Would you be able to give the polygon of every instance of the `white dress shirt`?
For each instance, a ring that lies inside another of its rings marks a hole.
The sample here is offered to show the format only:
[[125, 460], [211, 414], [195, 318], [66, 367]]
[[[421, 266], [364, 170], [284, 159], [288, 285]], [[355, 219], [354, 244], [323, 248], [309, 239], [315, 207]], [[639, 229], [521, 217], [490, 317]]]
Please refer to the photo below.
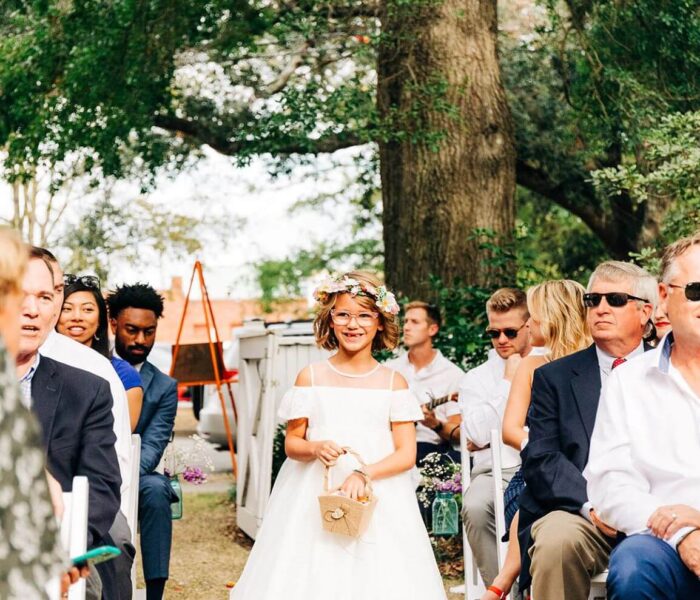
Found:
[[[484, 447], [490, 444], [490, 433], [493, 428], [501, 432], [504, 412], [512, 383], [504, 378], [506, 361], [492, 348], [488, 354], [487, 361], [472, 369], [463, 376], [459, 386], [459, 403], [462, 414], [462, 425], [467, 438], [479, 447]], [[502, 468], [511, 468], [520, 465], [520, 454], [513, 448], [501, 443]], [[472, 453], [474, 469], [491, 467], [491, 449], [485, 448]]]
[[[673, 504], [686, 504], [700, 511], [700, 399], [672, 363], [671, 354], [673, 335], [669, 334], [659, 347], [617, 368], [610, 375], [602, 393], [592, 437], [589, 460], [583, 476], [588, 480], [588, 497], [603, 521], [628, 535], [647, 532], [647, 522], [652, 513], [661, 506]], [[683, 528], [667, 542], [675, 548], [680, 538], [692, 528]]]
[[115, 449], [117, 454], [122, 482], [121, 484], [122, 512], [127, 513], [124, 503], [129, 500], [127, 491], [129, 487], [131, 455], [131, 429], [126, 392], [115, 370], [109, 360], [91, 348], [56, 332], [52, 331], [39, 350], [40, 354], [67, 365], [89, 372], [106, 380], [109, 384], [113, 401], [112, 412], [114, 419], [114, 430], [116, 437]]
[[[410, 389], [417, 397], [421, 405], [429, 402], [431, 397], [438, 398], [458, 392], [459, 382], [464, 373], [459, 367], [447, 359], [439, 350], [435, 350], [436, 354], [431, 363], [417, 371], [409, 360], [408, 351], [386, 362], [386, 366], [399, 372], [407, 381]], [[418, 422], [417, 426], [416, 435], [417, 442], [440, 444], [443, 440], [438, 433]], [[435, 408], [434, 413], [439, 420], [446, 421], [449, 417], [461, 413], [457, 402], [449, 401]], [[454, 444], [457, 449], [460, 445]]]

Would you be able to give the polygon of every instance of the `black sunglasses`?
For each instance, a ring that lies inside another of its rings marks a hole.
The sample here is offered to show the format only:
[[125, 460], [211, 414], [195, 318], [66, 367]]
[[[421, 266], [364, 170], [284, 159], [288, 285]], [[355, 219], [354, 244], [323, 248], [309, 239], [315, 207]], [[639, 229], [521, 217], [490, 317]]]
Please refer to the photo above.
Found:
[[624, 306], [631, 301], [639, 301], [647, 303], [650, 302], [646, 299], [634, 296], [630, 294], [617, 292], [611, 292], [607, 293], [588, 293], [584, 294], [583, 299], [584, 305], [589, 308], [596, 307], [600, 304], [604, 296], [609, 306], [614, 307], [620, 307]]
[[100, 290], [100, 281], [97, 276], [87, 275], [80, 276], [72, 274], [64, 274], [64, 284], [67, 286], [77, 283], [81, 284], [85, 286], [93, 289]]
[[686, 298], [690, 301], [696, 302], [700, 300], [700, 282], [690, 282], [684, 286], [680, 285], [672, 284], [666, 284], [672, 288], [684, 289]]
[[505, 335], [508, 339], [512, 339], [516, 338], [519, 332], [527, 323], [526, 322], [518, 328], [490, 329], [492, 328], [486, 330], [483, 335], [487, 338], [493, 340], [499, 338], [501, 334]]

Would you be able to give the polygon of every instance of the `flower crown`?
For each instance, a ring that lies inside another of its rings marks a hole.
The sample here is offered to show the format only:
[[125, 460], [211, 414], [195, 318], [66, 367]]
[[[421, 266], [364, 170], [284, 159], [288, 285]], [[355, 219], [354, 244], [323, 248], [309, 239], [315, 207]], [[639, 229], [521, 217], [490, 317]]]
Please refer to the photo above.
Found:
[[361, 295], [368, 296], [374, 299], [378, 309], [386, 315], [396, 316], [399, 312], [400, 308], [393, 293], [387, 290], [386, 286], [375, 287], [369, 284], [344, 276], [340, 279], [330, 277], [323, 281], [313, 292], [313, 296], [316, 301], [324, 301], [329, 295], [339, 293], [349, 293], [353, 296]]

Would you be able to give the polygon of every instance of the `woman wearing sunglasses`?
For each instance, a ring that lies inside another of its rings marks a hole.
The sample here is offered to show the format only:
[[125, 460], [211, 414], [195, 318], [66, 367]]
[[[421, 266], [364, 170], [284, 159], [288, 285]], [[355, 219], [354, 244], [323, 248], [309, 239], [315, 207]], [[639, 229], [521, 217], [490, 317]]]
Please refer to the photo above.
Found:
[[99, 278], [92, 276], [78, 276], [66, 274], [64, 278], [65, 284], [63, 305], [56, 328], [58, 332], [95, 350], [110, 360], [126, 391], [129, 408], [131, 431], [135, 430], [141, 411], [143, 396], [142, 382], [138, 371], [127, 362], [113, 355], [110, 350], [108, 334], [108, 317], [106, 304], [101, 292]]
[[[528, 431], [525, 425], [530, 401], [532, 382], [535, 369], [551, 361], [586, 348], [593, 342], [587, 325], [584, 298], [585, 289], [579, 283], [569, 280], [555, 280], [544, 282], [527, 290], [527, 302], [530, 315], [529, 324], [530, 342], [532, 346], [544, 346], [548, 351], [543, 355], [531, 355], [523, 359], [514, 376], [504, 416], [503, 427], [503, 441], [519, 451], [527, 444]], [[519, 496], [525, 484], [521, 470], [514, 475], [505, 492], [506, 527], [509, 537], [508, 550], [503, 568], [484, 595], [481, 600], [494, 600], [505, 597], [513, 585], [520, 571], [520, 551], [517, 535], [518, 520], [517, 515]]]

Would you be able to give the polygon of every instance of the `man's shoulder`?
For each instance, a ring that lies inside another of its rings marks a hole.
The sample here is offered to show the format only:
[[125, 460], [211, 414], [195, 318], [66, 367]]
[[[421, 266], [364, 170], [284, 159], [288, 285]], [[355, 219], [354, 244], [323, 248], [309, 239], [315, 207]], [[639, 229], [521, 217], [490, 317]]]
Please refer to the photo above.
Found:
[[176, 386], [177, 382], [175, 379], [164, 373], [152, 363], [146, 360], [141, 368], [141, 372], [143, 375], [144, 369], [151, 372], [152, 376], [152, 381], [160, 387], [165, 387]]
[[36, 372], [44, 371], [62, 379], [64, 383], [77, 389], [91, 389], [102, 384], [108, 386], [108, 382], [103, 378], [88, 371], [42, 355]]
[[43, 360], [47, 358], [53, 361], [96, 376], [107, 381], [112, 384], [114, 379], [118, 382], [117, 374], [109, 360], [98, 352], [87, 346], [56, 332], [51, 334], [47, 341], [39, 350]]
[[597, 363], [597, 359], [595, 351], [595, 346], [592, 345], [587, 348], [548, 363], [538, 368], [535, 372], [540, 374], [546, 378], [554, 378], [562, 376], [566, 376], [575, 371], [577, 371], [582, 367], [593, 362]]
[[457, 364], [452, 361], [443, 354], [438, 350], [439, 354], [438, 355], [439, 366], [440, 370], [444, 371], [450, 376], [459, 376], [464, 374], [463, 369]]

